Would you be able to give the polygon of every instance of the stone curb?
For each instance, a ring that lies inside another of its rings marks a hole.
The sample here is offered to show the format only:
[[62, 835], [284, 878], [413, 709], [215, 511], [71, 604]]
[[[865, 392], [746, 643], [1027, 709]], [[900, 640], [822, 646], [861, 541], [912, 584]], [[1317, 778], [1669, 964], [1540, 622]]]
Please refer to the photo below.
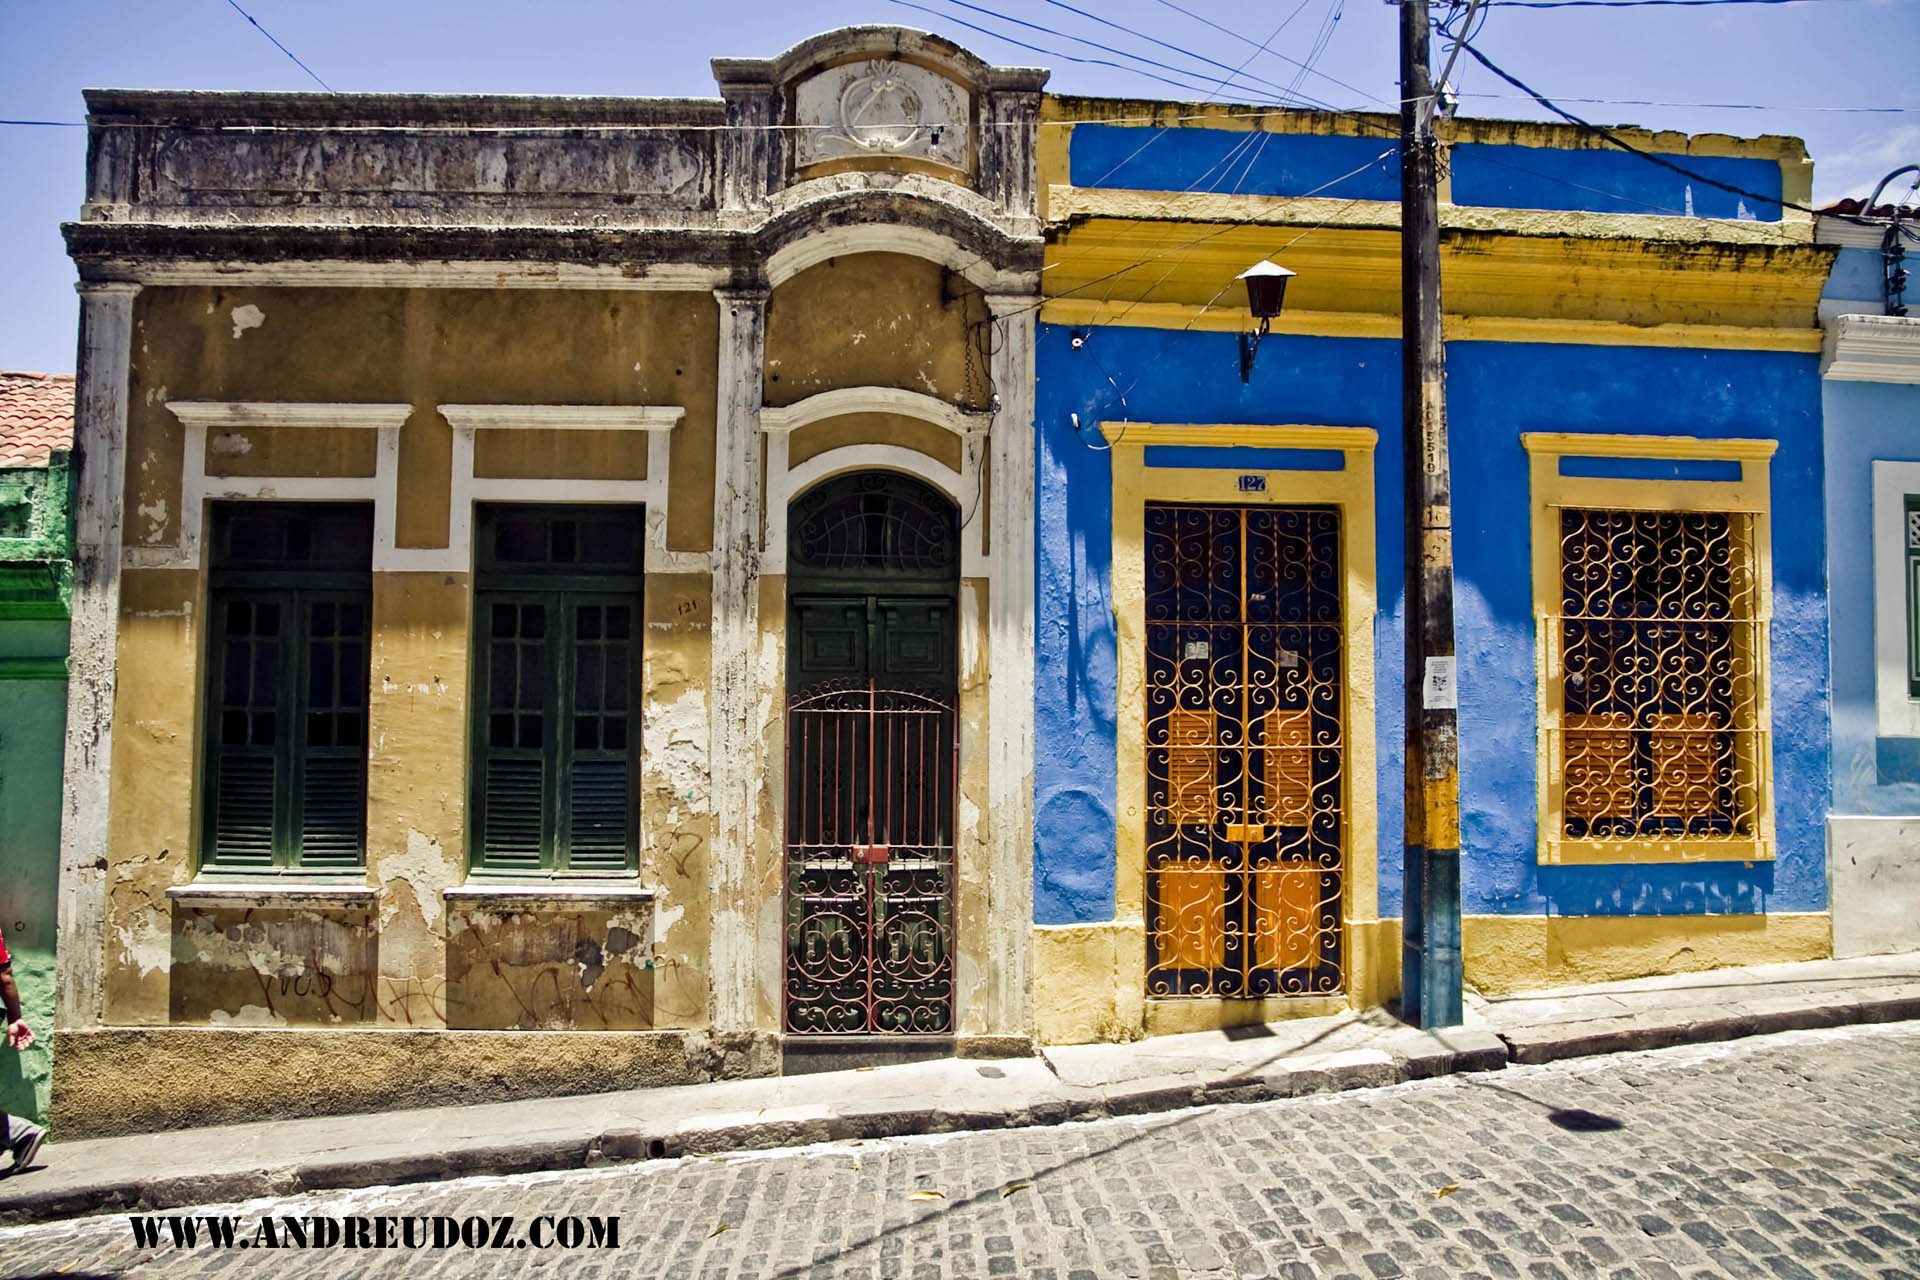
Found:
[[1572, 1058], [1733, 1040], [1761, 1034], [1920, 1019], [1920, 995], [1868, 996], [1857, 998], [1780, 999], [1731, 1003], [1692, 1011], [1669, 1011], [1657, 1020], [1646, 1016], [1585, 1020], [1571, 1025], [1545, 1025], [1499, 1032], [1514, 1065], [1534, 1065]]
[[578, 1139], [505, 1142], [346, 1161], [337, 1158], [159, 1179], [125, 1177], [37, 1192], [29, 1187], [0, 1201], [0, 1226], [119, 1212], [149, 1212], [210, 1203], [475, 1176], [570, 1170], [602, 1165], [905, 1135], [1017, 1128], [1306, 1096], [1577, 1057], [1727, 1040], [1778, 1031], [1920, 1019], [1920, 994], [1894, 996], [1721, 1005], [1696, 1017], [1601, 1020], [1501, 1032], [1463, 1030], [1410, 1036], [1393, 1050], [1361, 1049], [1279, 1060], [1263, 1071], [1196, 1083], [1164, 1077], [1095, 1087], [1060, 1086], [1059, 1093], [988, 1110], [949, 1111], [937, 1108], [837, 1112], [706, 1125], [697, 1120], [658, 1130], [624, 1128]]

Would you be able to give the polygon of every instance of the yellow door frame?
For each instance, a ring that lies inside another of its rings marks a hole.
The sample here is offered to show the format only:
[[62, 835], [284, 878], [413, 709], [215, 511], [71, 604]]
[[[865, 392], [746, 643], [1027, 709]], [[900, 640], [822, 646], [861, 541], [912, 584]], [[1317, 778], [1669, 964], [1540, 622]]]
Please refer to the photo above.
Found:
[[[1374, 629], [1376, 602], [1375, 505], [1373, 459], [1378, 433], [1369, 428], [1301, 425], [1210, 425], [1103, 423], [1111, 449], [1113, 510], [1111, 583], [1117, 630], [1116, 922], [1121, 939], [1115, 972], [1116, 1016], [1152, 1035], [1323, 1014], [1381, 1003], [1397, 990], [1398, 928], [1387, 938], [1378, 919]], [[1145, 926], [1146, 705], [1144, 515], [1148, 501], [1244, 505], [1317, 505], [1337, 507], [1341, 524], [1345, 760], [1343, 770], [1343, 911], [1348, 953], [1345, 994], [1337, 997], [1242, 999], [1203, 998], [1147, 1000]], [[1342, 456], [1339, 470], [1242, 468], [1147, 466], [1145, 450], [1157, 446], [1336, 451]]]

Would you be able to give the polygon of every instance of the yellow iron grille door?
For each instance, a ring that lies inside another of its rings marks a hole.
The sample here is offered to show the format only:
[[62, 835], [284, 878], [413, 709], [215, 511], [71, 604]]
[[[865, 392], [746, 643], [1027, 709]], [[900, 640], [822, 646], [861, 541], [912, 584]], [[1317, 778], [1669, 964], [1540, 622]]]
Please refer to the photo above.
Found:
[[1330, 507], [1149, 504], [1145, 512], [1147, 731], [1146, 875], [1149, 997], [1241, 997], [1329, 995], [1343, 991], [1343, 646], [1339, 515]]

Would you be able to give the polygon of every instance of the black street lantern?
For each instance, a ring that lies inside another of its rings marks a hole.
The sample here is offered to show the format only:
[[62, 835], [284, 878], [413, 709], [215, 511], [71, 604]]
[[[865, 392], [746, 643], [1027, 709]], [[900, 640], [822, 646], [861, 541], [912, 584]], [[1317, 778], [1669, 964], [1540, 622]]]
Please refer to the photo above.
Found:
[[1297, 273], [1264, 259], [1235, 278], [1245, 283], [1250, 314], [1258, 322], [1257, 329], [1252, 335], [1244, 332], [1240, 335], [1240, 373], [1243, 384], [1249, 382], [1251, 370], [1259, 342], [1269, 332], [1270, 320], [1281, 312], [1288, 281]]

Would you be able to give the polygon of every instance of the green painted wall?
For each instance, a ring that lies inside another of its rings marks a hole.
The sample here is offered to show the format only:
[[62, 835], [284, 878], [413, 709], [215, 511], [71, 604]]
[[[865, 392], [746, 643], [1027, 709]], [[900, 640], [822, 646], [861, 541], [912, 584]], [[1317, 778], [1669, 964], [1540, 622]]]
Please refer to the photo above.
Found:
[[53, 1056], [52, 1040], [59, 838], [66, 701], [67, 609], [70, 586], [67, 454], [55, 453], [51, 467], [0, 470], [0, 927], [12, 956], [25, 1018], [36, 1034], [36, 1044], [23, 1054], [0, 1048], [0, 1110], [44, 1121], [48, 1116]]
[[30, 620], [0, 618], [0, 929], [12, 954], [25, 1017], [36, 1033], [37, 1043], [23, 1054], [0, 1049], [0, 1110], [44, 1120], [48, 1109], [52, 1059], [58, 852], [66, 689], [63, 668], [68, 636], [66, 619]]

